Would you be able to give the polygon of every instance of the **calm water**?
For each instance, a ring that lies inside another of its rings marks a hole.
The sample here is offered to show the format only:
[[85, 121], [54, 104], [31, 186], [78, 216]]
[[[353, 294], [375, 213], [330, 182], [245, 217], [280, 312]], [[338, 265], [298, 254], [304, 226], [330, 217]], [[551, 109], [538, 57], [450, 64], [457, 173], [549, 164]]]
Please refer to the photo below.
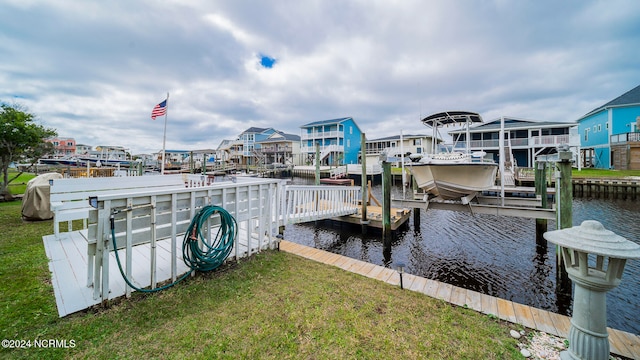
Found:
[[[556, 258], [554, 245], [535, 245], [535, 220], [522, 218], [472, 214], [440, 210], [421, 210], [421, 222], [419, 228], [414, 228], [413, 219], [408, 220], [406, 227], [398, 231], [393, 238], [391, 254], [385, 259], [380, 231], [369, 231], [367, 235], [362, 235], [359, 227], [331, 221], [326, 221], [288, 226], [285, 231], [285, 239], [379, 265], [393, 267], [398, 263], [405, 263], [407, 272], [512, 301], [563, 314], [570, 315], [571, 305], [570, 294], [556, 291]], [[640, 201], [575, 198], [573, 206], [573, 224], [578, 225], [584, 220], [591, 219], [598, 220], [608, 229], [630, 240], [640, 244]], [[640, 335], [640, 323], [637, 319], [640, 312], [640, 260], [628, 260], [621, 285], [607, 294], [608, 326]], [[379, 185], [373, 188], [373, 194], [381, 200], [381, 189]], [[402, 189], [397, 187], [393, 189], [392, 197], [401, 197]], [[549, 220], [549, 230], [555, 229], [556, 223]], [[294, 183], [308, 183], [306, 179], [294, 179]]]

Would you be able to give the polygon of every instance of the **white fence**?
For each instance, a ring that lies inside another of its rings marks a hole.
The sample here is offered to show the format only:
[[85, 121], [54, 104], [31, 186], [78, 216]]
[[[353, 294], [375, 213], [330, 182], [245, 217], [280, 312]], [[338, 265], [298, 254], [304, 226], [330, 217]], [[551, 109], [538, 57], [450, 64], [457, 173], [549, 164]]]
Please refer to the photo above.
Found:
[[[239, 231], [230, 256], [236, 259], [267, 248], [275, 248], [279, 240], [276, 236], [280, 226], [283, 225], [280, 199], [284, 190], [282, 181], [274, 179], [256, 179], [251, 181], [223, 182], [202, 187], [161, 189], [124, 193], [103, 194], [90, 198], [94, 210], [90, 212], [88, 231], [88, 286], [94, 286], [94, 299], [101, 298], [103, 302], [109, 298], [109, 256], [114, 249], [111, 234], [111, 226], [114, 230], [117, 249], [123, 249], [121, 257], [125, 263], [126, 275], [129, 279], [140, 264], [145, 264], [147, 279], [133, 280], [140, 284], [149, 284], [154, 289], [160, 281], [168, 280], [166, 276], [159, 277], [158, 273], [170, 274], [169, 279], [174, 282], [178, 276], [178, 259], [182, 257], [181, 246], [177, 239], [182, 238], [195, 214], [206, 205], [214, 205], [222, 207], [236, 219]], [[220, 223], [213, 217], [210, 221], [208, 232], [215, 234]], [[132, 289], [127, 285], [125, 295], [129, 295]]]
[[[357, 213], [360, 199], [360, 187], [348, 186], [284, 186], [285, 182], [277, 179], [247, 178], [192, 187], [174, 187], [112, 191], [102, 192], [89, 198], [90, 207], [87, 234], [87, 286], [93, 287], [93, 299], [104, 301], [110, 298], [110, 286], [116, 286], [108, 277], [117, 275], [117, 269], [110, 269], [110, 260], [116, 249], [122, 262], [126, 277], [142, 287], [156, 288], [163, 281], [174, 281], [188, 270], [182, 262], [182, 243], [185, 233], [196, 213], [206, 205], [214, 205], [223, 208], [233, 216], [238, 224], [238, 235], [234, 240], [233, 249], [229, 257], [236, 260], [262, 250], [276, 247], [279, 240], [278, 234], [284, 225], [337, 217]], [[205, 232], [214, 235], [220, 227], [220, 217], [214, 214], [209, 220]], [[132, 290], [129, 285], [125, 285], [123, 294], [129, 296]], [[192, 178], [194, 182], [209, 180]]]
[[360, 187], [350, 186], [297, 186], [291, 185], [286, 187], [284, 211], [286, 224], [291, 224], [332, 218], [356, 213], [359, 205], [360, 197]]

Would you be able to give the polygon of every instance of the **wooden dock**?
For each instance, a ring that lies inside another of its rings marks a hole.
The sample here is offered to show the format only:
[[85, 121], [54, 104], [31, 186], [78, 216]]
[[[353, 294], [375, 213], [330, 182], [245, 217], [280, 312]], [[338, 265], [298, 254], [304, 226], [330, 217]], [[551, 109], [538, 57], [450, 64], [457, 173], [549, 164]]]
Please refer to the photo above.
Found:
[[[440, 282], [405, 273], [403, 277], [403, 284], [406, 289], [422, 293], [428, 296], [446, 301], [452, 304], [469, 308], [485, 314], [491, 314], [503, 320], [518, 324], [563, 338], [567, 338], [570, 326], [570, 318], [566, 316], [520, 304]], [[397, 271], [388, 268], [287, 241], [281, 240], [280, 245], [280, 250], [294, 254], [371, 278], [382, 281], [394, 286], [399, 285], [399, 276]], [[634, 359], [640, 359], [640, 336], [619, 330], [608, 328], [610, 348], [611, 353]]]
[[[49, 260], [49, 268], [59, 316], [63, 317], [102, 303], [100, 298], [94, 299], [94, 287], [87, 287], [87, 278], [88, 260], [86, 230], [61, 233], [57, 239], [54, 235], [48, 235], [43, 237], [45, 252]], [[143, 288], [150, 286], [150, 273], [149, 244], [135, 246], [133, 256], [137, 259], [133, 264], [132, 277], [137, 286]], [[172, 280], [171, 267], [171, 243], [169, 239], [157, 241], [158, 283]], [[124, 296], [126, 292], [125, 282], [120, 273], [116, 261], [115, 255], [112, 250], [109, 255], [109, 290], [108, 299], [112, 300]], [[233, 248], [227, 260], [240, 258], [259, 251], [267, 249], [270, 245], [264, 241], [261, 245], [258, 239], [251, 237], [251, 250], [247, 245], [246, 230], [241, 229], [238, 235], [238, 249]], [[182, 260], [182, 239], [176, 242], [177, 254], [181, 254], [177, 260], [177, 276], [182, 275], [190, 270]], [[125, 255], [125, 249], [120, 249], [119, 255], [124, 263]]]
[[[390, 220], [391, 230], [395, 231], [409, 219], [411, 214], [411, 210], [407, 208], [391, 208]], [[367, 219], [369, 222], [368, 226], [370, 227], [382, 229], [383, 225], [383, 221], [382, 208], [379, 206], [375, 206], [367, 205]], [[360, 225], [362, 218], [362, 214], [361, 209], [358, 209], [357, 213], [334, 218], [332, 220]]]

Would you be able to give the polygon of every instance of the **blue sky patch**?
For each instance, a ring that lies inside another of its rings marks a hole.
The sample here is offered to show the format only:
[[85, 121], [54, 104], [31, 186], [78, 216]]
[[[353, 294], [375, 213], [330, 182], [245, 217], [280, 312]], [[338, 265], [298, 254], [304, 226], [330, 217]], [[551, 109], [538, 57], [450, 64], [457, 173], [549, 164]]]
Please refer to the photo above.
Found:
[[275, 63], [276, 63], [276, 59], [268, 56], [266, 55], [262, 55], [261, 53], [260, 58], [260, 64], [265, 68], [272, 68]]

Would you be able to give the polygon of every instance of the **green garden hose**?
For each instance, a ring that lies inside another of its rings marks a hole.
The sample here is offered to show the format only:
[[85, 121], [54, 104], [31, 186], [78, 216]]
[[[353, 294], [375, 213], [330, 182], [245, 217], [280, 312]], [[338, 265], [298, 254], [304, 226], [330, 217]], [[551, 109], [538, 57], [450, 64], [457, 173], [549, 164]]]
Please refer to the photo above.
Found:
[[[137, 291], [146, 293], [155, 292], [166, 289], [176, 284], [184, 279], [194, 271], [208, 272], [214, 270], [222, 264], [231, 252], [237, 233], [237, 223], [234, 217], [221, 207], [211, 205], [207, 205], [200, 210], [192, 220], [185, 234], [183, 241], [183, 261], [191, 269], [175, 281], [171, 283], [157, 288], [149, 289], [143, 289], [135, 286], [125, 274], [118, 253], [115, 232], [115, 214], [119, 211], [113, 212], [110, 218], [111, 222], [111, 233], [114, 250], [118, 267], [123, 278], [128, 285]], [[205, 241], [206, 237], [203, 236], [202, 229], [206, 227], [206, 223], [210, 217], [217, 213], [220, 215], [220, 225], [214, 239], [210, 242]]]

